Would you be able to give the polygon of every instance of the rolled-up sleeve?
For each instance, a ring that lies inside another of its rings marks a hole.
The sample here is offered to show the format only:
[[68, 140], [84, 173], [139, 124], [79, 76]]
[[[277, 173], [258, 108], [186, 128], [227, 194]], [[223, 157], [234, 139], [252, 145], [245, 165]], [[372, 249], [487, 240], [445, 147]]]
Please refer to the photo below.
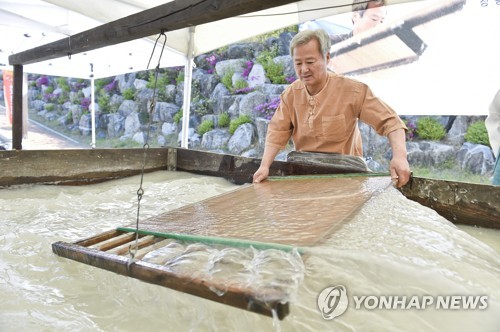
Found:
[[379, 135], [386, 136], [394, 130], [401, 129], [407, 130], [407, 127], [394, 110], [374, 95], [368, 86], [364, 85], [364, 98], [359, 99], [361, 101], [359, 119], [374, 128]]

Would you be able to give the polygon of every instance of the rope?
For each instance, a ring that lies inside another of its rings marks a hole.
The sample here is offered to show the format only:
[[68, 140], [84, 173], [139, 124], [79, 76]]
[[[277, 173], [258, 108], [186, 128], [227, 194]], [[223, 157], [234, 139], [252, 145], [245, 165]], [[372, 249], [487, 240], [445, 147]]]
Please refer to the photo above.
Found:
[[147, 153], [150, 147], [149, 144], [149, 140], [154, 110], [155, 110], [156, 100], [157, 81], [160, 67], [160, 64], [167, 38], [166, 33], [162, 30], [158, 36], [155, 42], [150, 58], [148, 62], [147, 69], [148, 69], [155, 51], [158, 41], [163, 35], [164, 39], [163, 45], [159, 56], [157, 65], [155, 68], [155, 76], [154, 81], [152, 103], [151, 101], [149, 112], [149, 122], [147, 128], [145, 142], [143, 146], [143, 159], [141, 171], [140, 182], [139, 187], [137, 191], [137, 206], [136, 223], [135, 234], [136, 232], [134, 249], [132, 252], [132, 245], [129, 246], [129, 260], [127, 266], [128, 268], [133, 262], [138, 249], [139, 232], [140, 214], [140, 205], [142, 198], [144, 194], [143, 184], [145, 167], [147, 158]]

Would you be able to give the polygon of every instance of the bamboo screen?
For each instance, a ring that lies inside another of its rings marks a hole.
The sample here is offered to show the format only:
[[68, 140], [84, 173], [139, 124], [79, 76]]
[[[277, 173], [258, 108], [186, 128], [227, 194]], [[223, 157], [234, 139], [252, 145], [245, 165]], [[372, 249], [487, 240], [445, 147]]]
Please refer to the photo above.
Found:
[[[338, 177], [319, 176], [315, 177], [293, 177], [269, 180], [259, 184], [246, 185], [233, 191], [196, 203], [167, 212], [140, 222], [139, 229], [155, 232], [229, 238], [283, 244], [295, 246], [311, 246], [330, 236], [344, 223], [350, 220], [370, 197], [390, 185], [390, 177]], [[135, 228], [135, 224], [128, 227]]]

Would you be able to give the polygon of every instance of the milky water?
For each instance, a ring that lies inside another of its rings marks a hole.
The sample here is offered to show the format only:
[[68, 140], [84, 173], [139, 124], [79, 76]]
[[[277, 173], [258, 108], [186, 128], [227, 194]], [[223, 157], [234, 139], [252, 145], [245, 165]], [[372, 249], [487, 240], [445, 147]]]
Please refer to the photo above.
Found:
[[[224, 260], [252, 271], [259, 270], [258, 276], [274, 276], [289, 285], [291, 314], [279, 323], [270, 318], [139, 281], [59, 257], [52, 253], [51, 244], [57, 241], [71, 242], [135, 222], [139, 177], [81, 187], [39, 186], [0, 189], [0, 331], [254, 331], [258, 330], [307, 331], [500, 331], [500, 232], [466, 227], [458, 228], [432, 211], [404, 198], [399, 192], [392, 188], [372, 198], [351, 222], [345, 225], [325, 243], [301, 257], [295, 253], [214, 248], [189, 251], [208, 253], [210, 264]], [[344, 314], [331, 320], [324, 320], [318, 308], [317, 299], [323, 288], [344, 285], [350, 297], [378, 295], [418, 296], [463, 295], [488, 296], [488, 308], [484, 310], [448, 310], [429, 307], [425, 309], [356, 309], [352, 300]], [[238, 188], [225, 180], [179, 172], [158, 172], [146, 175], [140, 217], [144, 218]], [[228, 276], [228, 282], [243, 276]], [[245, 282], [258, 280], [244, 277]], [[147, 259], [156, 260], [154, 254]]]

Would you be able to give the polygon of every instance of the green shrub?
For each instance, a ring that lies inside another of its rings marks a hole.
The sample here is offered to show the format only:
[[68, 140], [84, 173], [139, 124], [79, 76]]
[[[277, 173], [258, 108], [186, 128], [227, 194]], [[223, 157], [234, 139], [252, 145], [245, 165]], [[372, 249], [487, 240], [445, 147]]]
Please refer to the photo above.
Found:
[[66, 79], [62, 77], [58, 77], [56, 80], [56, 82], [59, 88], [64, 92], [69, 93], [70, 91], [70, 87]]
[[54, 110], [55, 109], [55, 105], [53, 104], [45, 104], [44, 108], [45, 108], [46, 111], [50, 112]]
[[247, 115], [242, 115], [237, 118], [238, 119], [234, 119], [230, 122], [229, 129], [229, 133], [232, 135], [240, 125], [247, 123], [252, 123], [252, 122], [251, 118]]
[[230, 124], [230, 117], [228, 113], [221, 113], [218, 120], [218, 126], [221, 128], [225, 128], [229, 126]]
[[59, 104], [63, 104], [67, 101], [69, 101], [69, 93], [63, 90], [61, 94], [59, 96], [57, 102]]
[[286, 84], [287, 82], [285, 78], [283, 65], [279, 63], [275, 63], [273, 59], [278, 55], [278, 49], [275, 45], [270, 51], [262, 51], [256, 59], [256, 61], [262, 65], [265, 71], [267, 76], [273, 84]]
[[200, 116], [202, 116], [213, 113], [212, 109], [213, 107], [212, 103], [213, 104], [211, 100], [204, 99], [199, 96], [197, 96], [192, 99], [191, 105], [192, 105], [194, 109], [194, 113]]
[[131, 88], [127, 88], [129, 89], [124, 90], [122, 94], [125, 100], [133, 100], [134, 98], [134, 90]]
[[446, 132], [443, 126], [436, 120], [430, 117], [423, 117], [417, 120], [417, 131], [416, 129], [417, 134], [421, 139], [428, 140], [440, 140], [445, 136]]
[[241, 80], [237, 80], [234, 85], [234, 89], [237, 90], [244, 89], [248, 87], [248, 85], [247, 81], [240, 79]]
[[70, 96], [70, 102], [74, 104], [81, 104], [81, 101], [84, 97], [84, 95], [82, 91], [78, 91], [77, 93], [72, 93]]
[[228, 90], [231, 91], [233, 90], [232, 77], [235, 71], [233, 70], [235, 69], [229, 69], [223, 76], [221, 79], [221, 81]]
[[175, 124], [179, 124], [181, 119], [182, 119], [183, 115], [183, 110], [182, 108], [174, 115], [173, 120]]
[[114, 78], [115, 77], [109, 77], [105, 78], [95, 79], [94, 83], [95, 89], [95, 91], [99, 91], [104, 88], [104, 86], [113, 82]]
[[208, 132], [214, 128], [214, 122], [211, 120], [204, 120], [198, 127], [197, 129], [198, 133], [202, 136], [207, 132]]
[[286, 84], [287, 82], [285, 78], [283, 65], [276, 63], [272, 60], [271, 60], [265, 68], [266, 70], [266, 74], [270, 80], [273, 84]]
[[98, 98], [98, 103], [100, 111], [105, 114], [111, 113], [110, 96], [103, 90], [101, 90], [101, 94], [100, 92]]
[[273, 59], [273, 58], [278, 56], [278, 47], [275, 45], [268, 50], [262, 51], [256, 58], [256, 62], [259, 63], [264, 66], [268, 61]]
[[469, 126], [465, 135], [465, 140], [468, 142], [490, 146], [490, 144], [487, 129], [486, 129], [484, 121], [478, 121], [476, 122], [475, 122]]
[[176, 79], [176, 83], [177, 85], [183, 82], [184, 82], [185, 76], [185, 75], [184, 71], [179, 71], [177, 76]]
[[[146, 85], [147, 88], [152, 89], [154, 88], [156, 79], [156, 74], [155, 70], [151, 70], [153, 71], [149, 71], [148, 76], [148, 81]], [[158, 73], [158, 77], [160, 74], [161, 73]]]
[[[172, 84], [172, 80], [171, 75], [169, 71], [165, 71], [167, 72], [159, 72], [158, 75], [156, 83], [156, 94], [158, 99], [161, 100], [165, 100], [166, 98], [166, 92], [165, 87], [170, 84]], [[149, 72], [149, 76], [148, 81], [146, 87], [150, 89], [155, 89], [156, 71], [154, 70]]]

